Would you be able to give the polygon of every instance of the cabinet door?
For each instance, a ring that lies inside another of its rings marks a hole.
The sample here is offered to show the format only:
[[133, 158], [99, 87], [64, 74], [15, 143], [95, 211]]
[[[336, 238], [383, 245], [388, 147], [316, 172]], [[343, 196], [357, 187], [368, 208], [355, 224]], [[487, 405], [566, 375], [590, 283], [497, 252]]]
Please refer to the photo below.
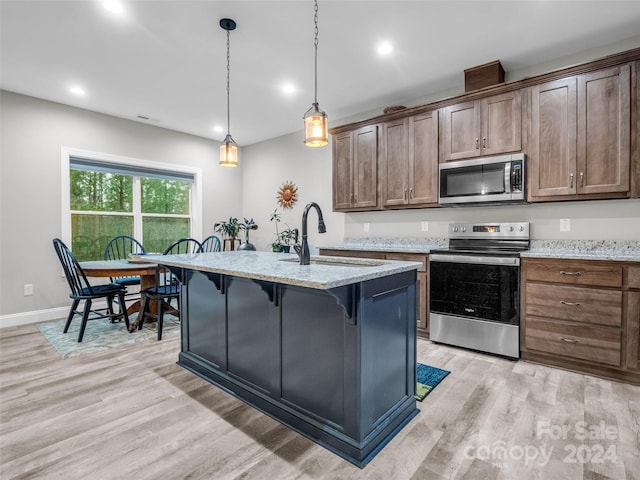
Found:
[[353, 190], [354, 196], [353, 206], [356, 208], [376, 207], [378, 203], [377, 188], [378, 130], [378, 125], [359, 128], [354, 133]]
[[530, 195], [533, 200], [551, 196], [576, 194], [575, 170], [576, 162], [577, 124], [576, 101], [577, 97], [576, 78], [572, 77], [531, 87], [531, 119], [527, 161]]
[[334, 210], [348, 210], [352, 207], [353, 192], [352, 185], [353, 145], [352, 136], [353, 132], [344, 132], [333, 137], [332, 148], [333, 146], [333, 196]]
[[480, 156], [480, 118], [479, 103], [476, 101], [471, 101], [446, 107], [442, 109], [443, 119], [443, 161], [449, 161]]
[[480, 100], [481, 124], [481, 155], [491, 155], [521, 150], [522, 140], [521, 130], [522, 119], [521, 93], [519, 90], [486, 98]]
[[409, 140], [409, 119], [400, 119], [395, 121], [386, 123], [383, 128], [383, 148], [384, 152], [381, 162], [381, 185], [383, 197], [383, 206], [394, 206], [407, 204], [408, 198], [408, 188]]
[[629, 64], [618, 67], [578, 76], [578, 148], [577, 152], [578, 182], [578, 194], [626, 192], [630, 189], [630, 108], [631, 104], [630, 77], [631, 68]]
[[625, 292], [626, 316], [626, 366], [630, 369], [640, 371], [640, 291], [631, 291]]
[[409, 204], [438, 204], [438, 112], [434, 111], [425, 114], [412, 117], [409, 122]]

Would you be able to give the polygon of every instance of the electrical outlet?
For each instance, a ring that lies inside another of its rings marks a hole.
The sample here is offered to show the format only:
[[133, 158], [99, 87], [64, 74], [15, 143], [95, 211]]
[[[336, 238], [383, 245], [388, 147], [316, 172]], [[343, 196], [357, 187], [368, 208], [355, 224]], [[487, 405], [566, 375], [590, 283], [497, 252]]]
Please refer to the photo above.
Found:
[[34, 290], [33, 288], [33, 284], [25, 284], [23, 288], [24, 290], [24, 296], [29, 296], [33, 295]]
[[364, 226], [364, 232], [367, 233], [370, 231], [370, 224], [368, 223], [364, 223], [363, 228]]
[[423, 232], [427, 232], [429, 229], [429, 222], [427, 221], [422, 221], [421, 224], [421, 231]]
[[571, 223], [570, 219], [560, 219], [560, 232], [570, 232], [571, 230]]

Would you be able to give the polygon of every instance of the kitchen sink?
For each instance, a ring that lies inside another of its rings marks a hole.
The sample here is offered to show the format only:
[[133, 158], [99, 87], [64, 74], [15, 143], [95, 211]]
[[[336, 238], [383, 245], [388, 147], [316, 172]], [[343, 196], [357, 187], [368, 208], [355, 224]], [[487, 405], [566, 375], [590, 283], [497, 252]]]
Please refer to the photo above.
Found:
[[[372, 267], [384, 265], [386, 263], [373, 260], [365, 259], [359, 260], [361, 259], [343, 258], [345, 259], [337, 258], [320, 258], [317, 257], [309, 259], [311, 264], [345, 267]], [[299, 258], [287, 258], [285, 259], [281, 259], [280, 261], [300, 264]]]

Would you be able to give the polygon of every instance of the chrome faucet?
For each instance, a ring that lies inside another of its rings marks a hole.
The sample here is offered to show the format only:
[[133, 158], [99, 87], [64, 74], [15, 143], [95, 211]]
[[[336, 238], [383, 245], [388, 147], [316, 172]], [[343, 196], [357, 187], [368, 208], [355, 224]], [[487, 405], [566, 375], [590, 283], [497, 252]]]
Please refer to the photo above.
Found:
[[322, 212], [318, 204], [313, 202], [307, 204], [303, 212], [302, 221], [302, 244], [294, 244], [294, 249], [299, 256], [301, 265], [310, 265], [310, 254], [308, 245], [307, 222], [308, 213], [311, 208], [315, 208], [318, 214], [318, 232], [322, 234], [326, 232], [326, 228], [324, 222]]

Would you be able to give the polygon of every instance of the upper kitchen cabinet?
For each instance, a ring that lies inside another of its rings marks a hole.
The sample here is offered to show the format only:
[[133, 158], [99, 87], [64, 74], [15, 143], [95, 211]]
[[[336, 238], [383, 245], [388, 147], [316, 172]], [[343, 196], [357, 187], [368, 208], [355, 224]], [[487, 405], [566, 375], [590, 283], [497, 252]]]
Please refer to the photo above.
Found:
[[521, 151], [522, 141], [522, 107], [521, 92], [517, 90], [480, 99], [447, 106], [442, 109], [443, 125], [442, 162], [517, 151]]
[[438, 111], [432, 111], [426, 113], [385, 123], [382, 127], [382, 139], [380, 165], [380, 177], [382, 200], [382, 206], [388, 208], [403, 206], [437, 206], [438, 202]]
[[378, 125], [371, 125], [333, 135], [333, 198], [335, 211], [372, 210], [378, 208], [377, 179], [378, 149]]
[[557, 200], [568, 200], [580, 198], [616, 198], [628, 196], [630, 189], [631, 105], [631, 79], [632, 63], [532, 86], [528, 144], [526, 149], [528, 157], [530, 199], [534, 201]]

